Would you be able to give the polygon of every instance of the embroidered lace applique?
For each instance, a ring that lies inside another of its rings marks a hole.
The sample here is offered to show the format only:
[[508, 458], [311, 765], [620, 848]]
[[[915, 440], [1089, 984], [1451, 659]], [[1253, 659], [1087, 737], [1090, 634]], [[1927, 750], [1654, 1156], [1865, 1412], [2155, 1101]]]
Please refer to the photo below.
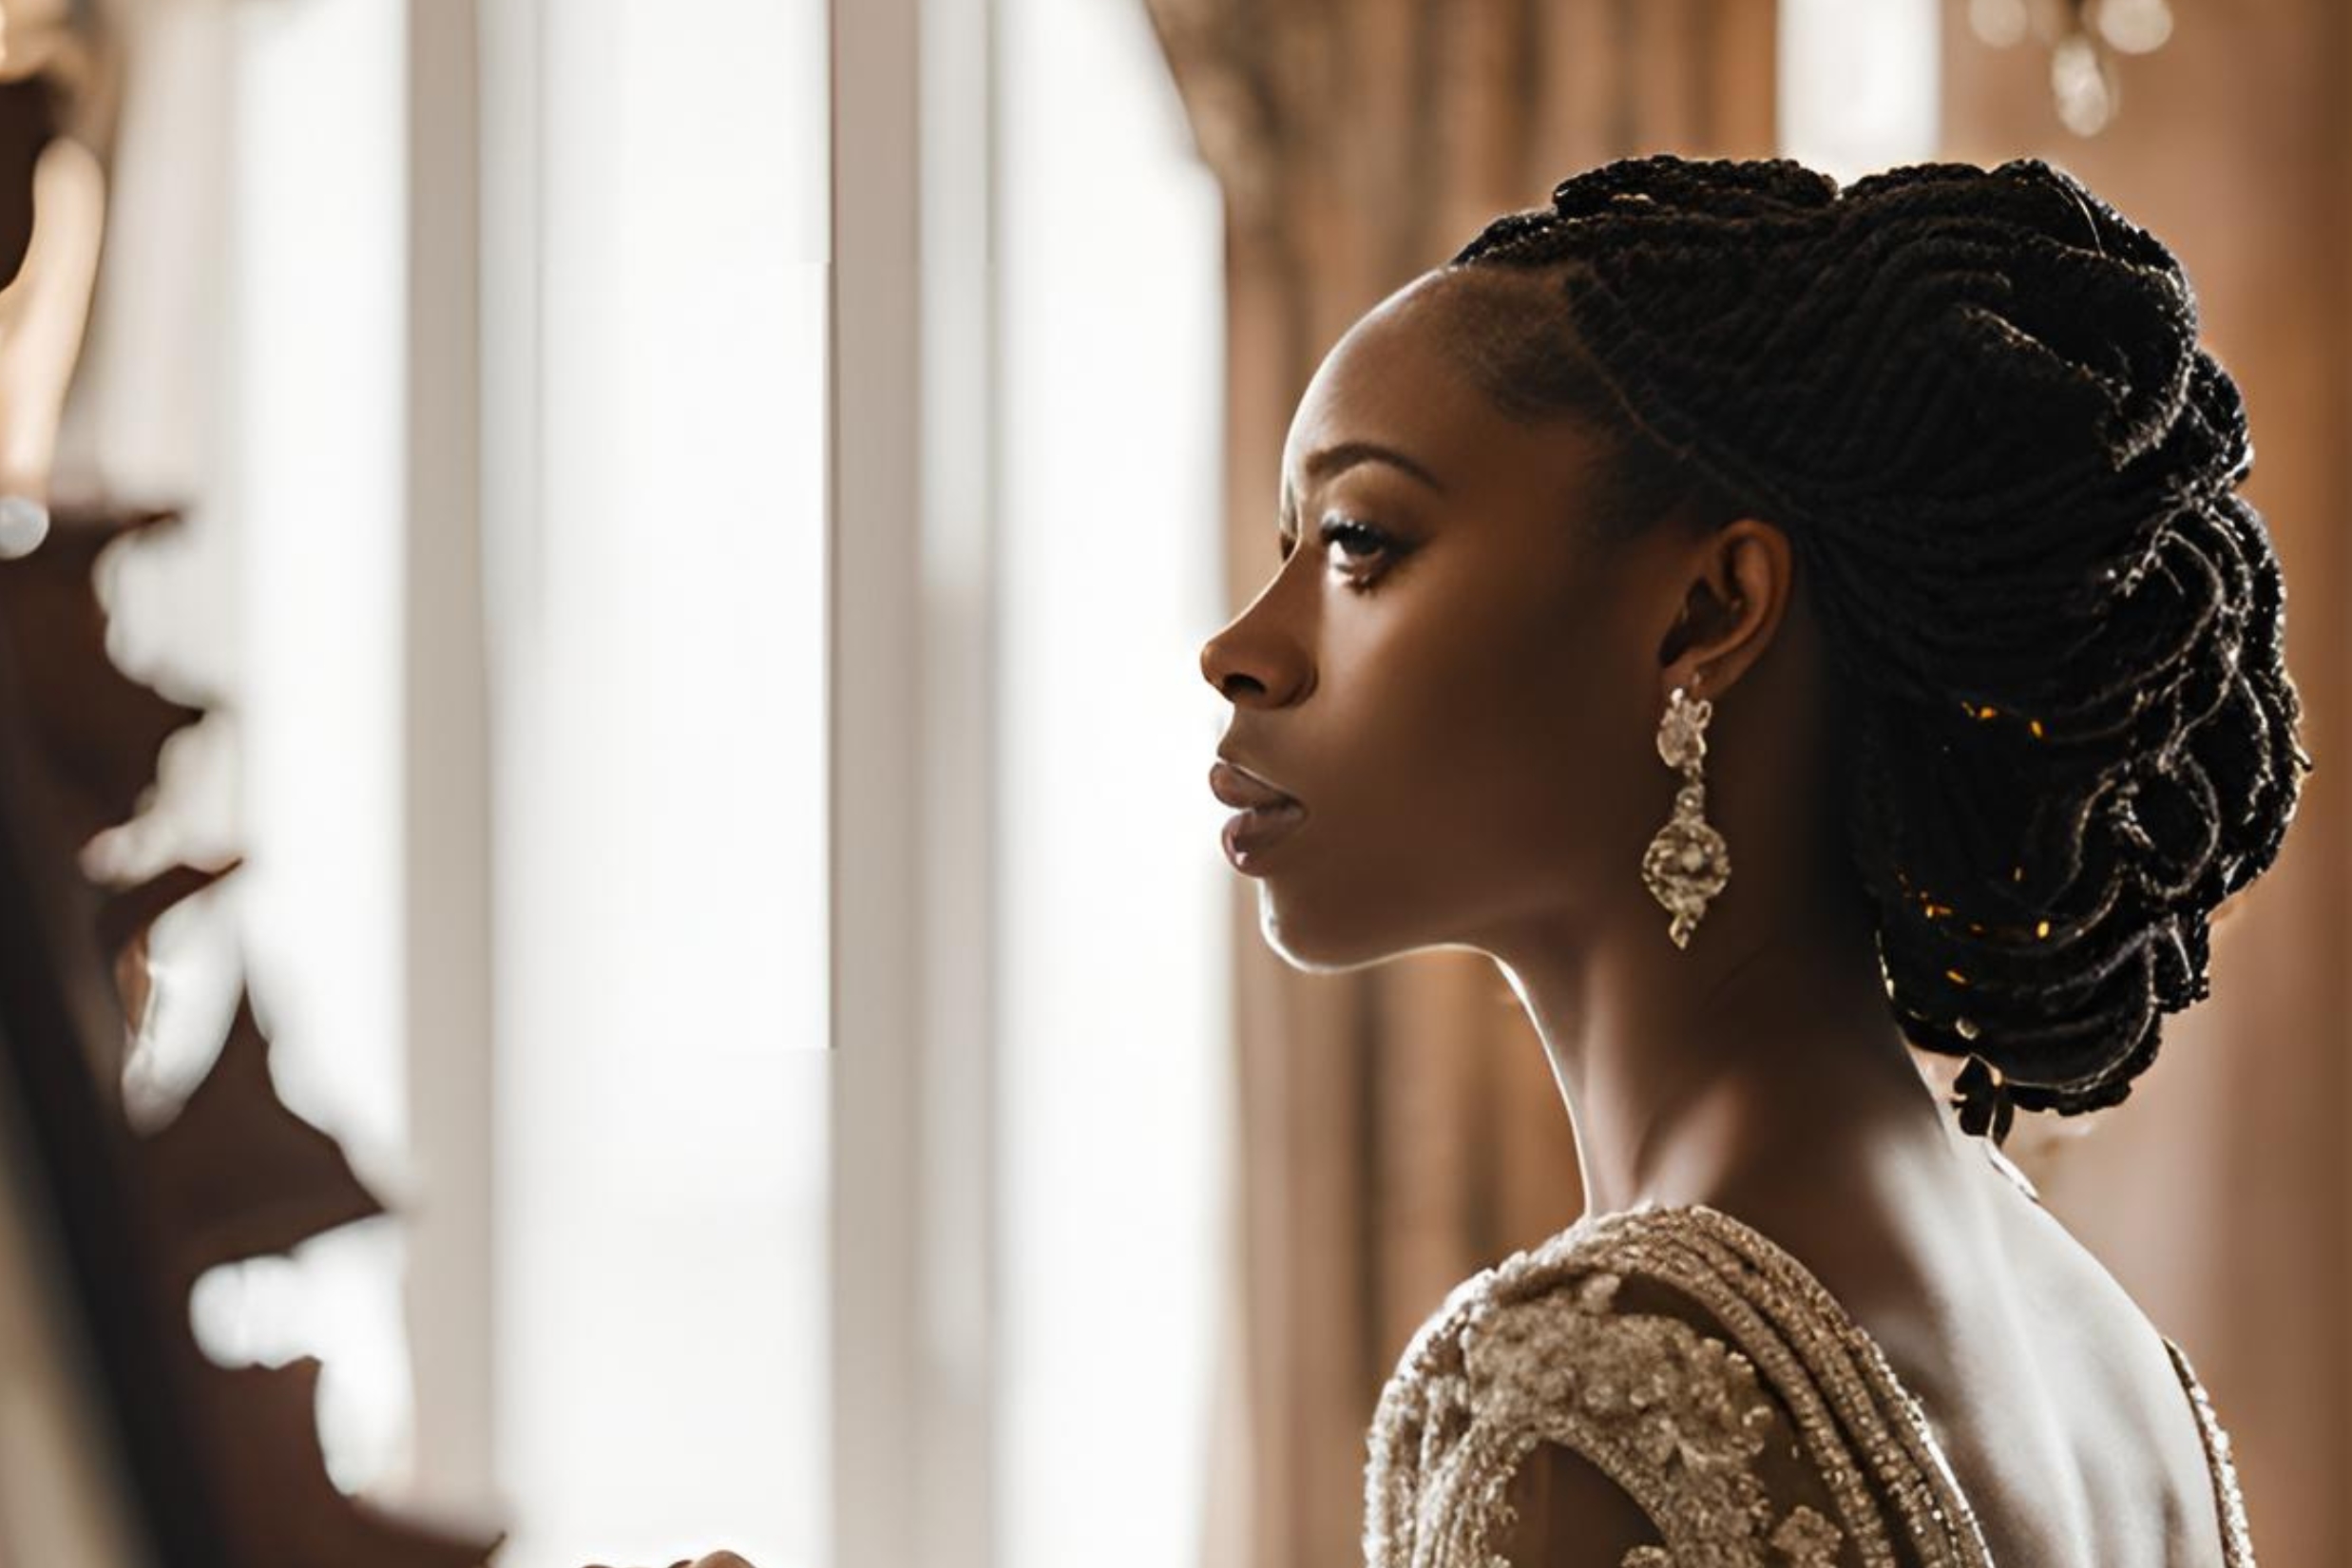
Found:
[[[1383, 1392], [1367, 1440], [1364, 1544], [1367, 1568], [1513, 1568], [1499, 1547], [1515, 1522], [1510, 1482], [1540, 1443], [1558, 1443], [1587, 1460], [1634, 1500], [1663, 1539], [1626, 1552], [1622, 1568], [1993, 1568], [1981, 1533], [1922, 1410], [1875, 1343], [1793, 1257], [1740, 1221], [1700, 1204], [1592, 1217], [1461, 1284], [1415, 1335]], [[2255, 1568], [2227, 1437], [2179, 1348], [2165, 1340], [2197, 1412], [2222, 1513], [2228, 1568]], [[1662, 1284], [1702, 1310], [1703, 1324], [1631, 1305], [1624, 1288], [1635, 1277]], [[1797, 1464], [1812, 1497], [1775, 1496], [1765, 1454], [1769, 1444]]]

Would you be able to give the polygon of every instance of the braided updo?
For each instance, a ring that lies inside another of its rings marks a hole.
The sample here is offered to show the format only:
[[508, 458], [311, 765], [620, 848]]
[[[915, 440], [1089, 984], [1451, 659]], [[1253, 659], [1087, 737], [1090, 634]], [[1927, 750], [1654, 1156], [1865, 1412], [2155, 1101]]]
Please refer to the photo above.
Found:
[[1964, 1126], [2002, 1138], [2015, 1106], [2075, 1115], [2121, 1101], [2158, 1049], [2160, 1016], [2207, 996], [2209, 911], [2273, 863], [2312, 762], [2298, 743], [2299, 698], [2283, 661], [2284, 583], [2263, 520], [2238, 491], [2252, 457], [2239, 390], [2198, 340], [2194, 293], [2169, 250], [2062, 172], [2037, 161], [1902, 167], [1845, 185], [1788, 161], [1699, 163], [1661, 156], [1616, 163], [1558, 184], [1549, 207], [1496, 219], [1449, 265], [1515, 270], [1542, 282], [1545, 305], [1497, 392], [1520, 403], [1599, 413], [1635, 468], [1666, 468], [1788, 529], [1831, 650], [1849, 856], [1874, 904], [1888, 997], [1907, 1038], [1927, 1050], [1970, 1059], [1959, 1083]]

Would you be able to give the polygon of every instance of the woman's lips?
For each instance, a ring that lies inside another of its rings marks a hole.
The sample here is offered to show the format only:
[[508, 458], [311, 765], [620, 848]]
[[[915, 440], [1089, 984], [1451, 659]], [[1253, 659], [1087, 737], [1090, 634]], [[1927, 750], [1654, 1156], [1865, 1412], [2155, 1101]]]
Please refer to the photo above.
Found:
[[1294, 802], [1278, 807], [1248, 809], [1235, 813], [1225, 824], [1220, 837], [1225, 853], [1236, 870], [1250, 874], [1260, 870], [1259, 858], [1268, 849], [1292, 832], [1305, 818], [1305, 809]]
[[1257, 859], [1274, 843], [1291, 833], [1306, 817], [1306, 808], [1299, 801], [1222, 757], [1210, 770], [1211, 792], [1223, 803], [1238, 809], [1223, 827], [1221, 840], [1226, 855], [1238, 871], [1252, 872], [1258, 870]]
[[1209, 781], [1212, 792], [1221, 803], [1242, 810], [1299, 804], [1295, 798], [1221, 755], [1210, 769]]

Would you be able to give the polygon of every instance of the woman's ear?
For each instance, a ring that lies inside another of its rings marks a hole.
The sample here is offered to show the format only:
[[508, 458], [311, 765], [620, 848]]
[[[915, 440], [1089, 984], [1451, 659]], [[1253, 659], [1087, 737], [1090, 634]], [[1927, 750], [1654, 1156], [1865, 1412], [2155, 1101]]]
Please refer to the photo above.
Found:
[[1793, 591], [1794, 553], [1787, 533], [1776, 526], [1753, 517], [1743, 517], [1708, 531], [1682, 556], [1682, 596], [1678, 617], [1660, 642], [1659, 660], [1667, 687], [1680, 685], [1711, 698], [1734, 685], [1769, 645]]

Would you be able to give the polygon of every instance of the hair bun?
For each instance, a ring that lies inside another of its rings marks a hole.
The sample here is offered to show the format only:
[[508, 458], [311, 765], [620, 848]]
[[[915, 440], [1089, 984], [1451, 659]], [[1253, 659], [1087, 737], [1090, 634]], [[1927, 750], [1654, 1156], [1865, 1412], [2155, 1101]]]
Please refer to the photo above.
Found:
[[2158, 1016], [2205, 995], [2210, 909], [2272, 863], [2300, 794], [2299, 701], [2283, 661], [2284, 583], [2261, 516], [2236, 490], [2252, 464], [2245, 407], [2229, 375], [2199, 344], [2195, 295], [2173, 255], [2068, 175], [2040, 161], [1896, 168], [1845, 185], [1784, 160], [1705, 163], [1666, 156], [1616, 163], [1559, 183], [1550, 207], [1496, 220], [1455, 262], [1557, 270], [1567, 328], [1625, 421], [1732, 498], [1790, 529], [1836, 661], [1853, 859], [1882, 909], [1881, 947], [1892, 1005], [1919, 1044], [1991, 1063], [2016, 1105], [2075, 1113], [2119, 1100], [2156, 1050]]
[[2007, 163], [1986, 178], [2015, 194], [1998, 214], [1967, 221], [1931, 220], [1926, 233], [1947, 237], [1954, 268], [1980, 279], [1985, 293], [1957, 305], [1953, 346], [1968, 350], [1991, 385], [2048, 398], [2050, 414], [2064, 411], [2089, 426], [2089, 443], [2118, 469], [2157, 445], [2179, 418], [2196, 352], [2197, 318], [2193, 293], [2176, 261], [2161, 245], [2066, 175], [2036, 160]]

